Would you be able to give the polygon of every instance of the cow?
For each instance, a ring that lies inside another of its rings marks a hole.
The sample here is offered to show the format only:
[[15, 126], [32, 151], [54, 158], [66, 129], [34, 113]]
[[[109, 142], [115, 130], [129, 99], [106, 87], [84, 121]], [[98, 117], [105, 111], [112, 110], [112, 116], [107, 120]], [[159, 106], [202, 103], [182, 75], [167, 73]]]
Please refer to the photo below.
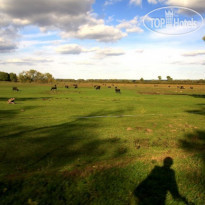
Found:
[[74, 87], [76, 90], [78, 87], [77, 83]]
[[180, 89], [185, 89], [184, 86], [180, 86]]
[[57, 90], [57, 86], [56, 85], [52, 87], [51, 88], [51, 92], [53, 90]]
[[96, 90], [100, 90], [101, 86], [96, 86]]
[[190, 87], [190, 89], [193, 89], [193, 87]]
[[69, 88], [69, 86], [67, 85], [65, 85], [65, 88]]
[[168, 87], [170, 88], [172, 86], [169, 85]]
[[17, 87], [13, 87], [12, 90], [15, 91], [19, 91], [19, 89]]
[[108, 88], [111, 88], [111, 86], [108, 86]]
[[117, 93], [121, 93], [120, 90], [121, 89], [115, 88], [115, 92]]

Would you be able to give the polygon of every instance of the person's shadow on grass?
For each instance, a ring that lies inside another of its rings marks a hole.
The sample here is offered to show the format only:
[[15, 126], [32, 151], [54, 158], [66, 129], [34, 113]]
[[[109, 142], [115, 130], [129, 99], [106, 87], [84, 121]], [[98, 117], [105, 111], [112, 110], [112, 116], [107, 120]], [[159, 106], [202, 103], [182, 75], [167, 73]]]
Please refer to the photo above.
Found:
[[168, 191], [171, 193], [172, 197], [176, 200], [182, 201], [186, 204], [194, 204], [188, 202], [185, 197], [181, 196], [178, 190], [178, 188], [175, 177], [175, 172], [174, 170], [170, 168], [173, 163], [173, 161], [171, 157], [166, 157], [164, 160], [164, 165], [161, 167], [156, 165], [146, 179], [142, 181], [134, 191], [134, 196], [136, 200], [138, 205], [165, 205], [166, 197]]

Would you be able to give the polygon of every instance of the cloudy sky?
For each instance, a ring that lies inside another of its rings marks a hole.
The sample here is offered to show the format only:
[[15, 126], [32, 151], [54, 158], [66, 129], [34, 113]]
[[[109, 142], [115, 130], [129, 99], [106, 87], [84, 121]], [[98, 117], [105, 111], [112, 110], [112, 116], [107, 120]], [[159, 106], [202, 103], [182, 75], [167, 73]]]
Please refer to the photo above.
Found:
[[193, 9], [205, 17], [205, 0], [97, 0], [0, 0], [0, 70], [2, 71], [18, 73], [24, 70], [35, 69], [41, 72], [50, 72], [56, 78], [93, 79], [139, 79], [142, 77], [145, 79], [155, 79], [160, 75], [165, 79], [168, 74], [175, 79], [205, 79], [205, 43], [201, 40], [205, 33], [205, 28], [204, 23], [198, 31], [183, 35], [166, 35], [150, 31], [144, 26], [143, 21], [144, 16], [153, 10], [161, 7], [174, 5], [186, 7]]

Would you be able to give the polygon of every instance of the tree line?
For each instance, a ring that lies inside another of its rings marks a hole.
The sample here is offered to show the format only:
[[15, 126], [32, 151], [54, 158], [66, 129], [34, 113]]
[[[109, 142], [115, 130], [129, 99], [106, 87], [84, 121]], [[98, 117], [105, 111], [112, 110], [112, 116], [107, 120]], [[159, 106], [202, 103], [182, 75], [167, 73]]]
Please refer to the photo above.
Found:
[[17, 82], [18, 79], [16, 74], [15, 73], [11, 73], [1, 72], [0, 70], [0, 81], [8, 81]]
[[42, 73], [32, 69], [33, 70], [25, 71], [21, 72], [18, 76], [14, 73], [0, 72], [0, 81], [4, 81], [19, 82], [27, 82], [32, 83], [30, 82], [45, 83], [51, 83], [55, 81], [54, 77], [49, 73]]

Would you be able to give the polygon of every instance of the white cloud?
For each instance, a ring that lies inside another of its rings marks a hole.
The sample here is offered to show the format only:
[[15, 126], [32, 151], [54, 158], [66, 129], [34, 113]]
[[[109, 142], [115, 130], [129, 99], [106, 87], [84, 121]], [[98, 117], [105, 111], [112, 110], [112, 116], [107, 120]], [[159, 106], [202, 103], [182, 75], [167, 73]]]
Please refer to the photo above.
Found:
[[93, 52], [99, 49], [100, 48], [95, 47], [88, 49], [85, 48], [77, 44], [64, 44], [66, 45], [62, 45], [56, 48], [56, 51], [61, 54], [78, 54], [90, 52]]
[[[66, 36], [70, 38], [91, 39], [103, 42], [109, 42], [116, 41], [126, 36], [120, 29], [110, 26], [106, 25], [103, 19], [97, 19], [95, 14], [91, 13], [94, 0], [60, 0], [56, 1], [50, 0], [35, 0], [31, 1], [25, 0], [18, 0], [18, 5], [15, 0], [0, 0], [0, 13], [4, 20], [4, 26], [12, 24], [14, 27], [19, 28], [29, 25], [34, 25], [39, 27], [43, 31], [49, 31], [56, 30], [60, 31]], [[2, 24], [0, 20], [0, 25]]]
[[123, 0], [106, 0], [104, 4], [104, 6], [107, 6], [112, 5], [118, 2], [121, 2]]
[[0, 53], [6, 53], [16, 50], [17, 47], [16, 44], [13, 43], [13, 42], [0, 38]]
[[108, 26], [101, 22], [98, 23], [100, 24], [94, 25], [86, 25], [80, 26], [78, 30], [75, 32], [63, 32], [62, 35], [63, 38], [68, 38], [74, 36], [80, 39], [91, 39], [96, 40], [100, 42], [113, 42], [118, 40], [126, 36], [127, 34], [120, 31], [121, 30], [112, 26]]
[[139, 26], [141, 25], [141, 21], [142, 19], [137, 16], [135, 17], [131, 20], [129, 21], [125, 20], [121, 20], [120, 22], [117, 26], [117, 28], [121, 29], [125, 29], [127, 33], [131, 33], [135, 32], [136, 33], [143, 32], [143, 29]]
[[65, 44], [67, 45], [63, 45], [56, 48], [56, 51], [61, 54], [78, 54], [91, 52], [95, 53], [97, 58], [102, 58], [110, 56], [117, 56], [124, 55], [125, 53], [123, 49], [119, 48], [98, 48], [100, 47], [86, 48], [81, 46], [77, 44]]
[[159, 3], [156, 1], [158, 0], [148, 0], [148, 3], [155, 4]]
[[196, 56], [205, 55], [205, 50], [198, 50], [196, 51], [191, 51], [183, 53], [182, 56], [188, 57], [192, 56]]
[[135, 50], [136, 53], [143, 53], [145, 51], [142, 49], [138, 49], [140, 50]]
[[31, 57], [27, 58], [14, 58], [3, 60], [0, 61], [0, 64], [6, 64], [21, 65], [35, 65], [40, 63], [41, 64], [52, 62], [54, 60], [43, 58], [38, 58]]
[[76, 44], [71, 44], [67, 45], [63, 45], [57, 48], [56, 51], [62, 54], [78, 54], [82, 53], [84, 49], [78, 45]]
[[143, 4], [142, 3], [142, 0], [130, 0], [130, 4], [139, 5]]
[[178, 6], [187, 7], [198, 11], [205, 12], [205, 1], [203, 0], [185, 0], [181, 1], [177, 0], [148, 0], [148, 2], [154, 4], [158, 3], [162, 3], [167, 5]]
[[143, 29], [142, 29], [138, 27], [134, 27], [132, 28], [131, 28], [125, 30], [129, 33], [138, 33], [143, 32]]
[[125, 54], [124, 50], [123, 50], [120, 48], [106, 48], [102, 49], [98, 49], [96, 53], [98, 57], [102, 58], [101, 57], [116, 56], [120, 56]]
[[10, 26], [8, 26], [5, 28], [0, 27], [0, 53], [5, 53], [9, 52], [14, 51], [17, 49], [17, 43], [15, 41], [18, 37], [17, 31], [14, 27]]

